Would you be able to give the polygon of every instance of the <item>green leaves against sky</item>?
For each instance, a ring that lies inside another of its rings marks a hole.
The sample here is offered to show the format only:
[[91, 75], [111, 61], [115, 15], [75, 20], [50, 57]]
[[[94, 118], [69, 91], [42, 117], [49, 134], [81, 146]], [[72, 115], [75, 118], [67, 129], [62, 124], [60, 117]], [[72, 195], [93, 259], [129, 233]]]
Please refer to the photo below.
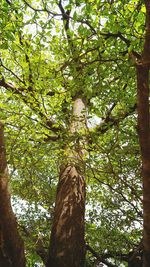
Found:
[[[68, 132], [71, 119], [73, 99], [78, 96], [83, 98], [86, 104], [88, 116], [87, 130], [80, 133], [87, 140], [86, 147], [88, 156], [86, 160], [87, 194], [86, 229], [86, 241], [101, 255], [108, 253], [113, 260], [119, 266], [127, 266], [117, 255], [122, 254], [127, 254], [140, 242], [142, 217], [141, 210], [141, 187], [139, 149], [137, 137], [136, 117], [136, 85], [134, 61], [130, 56], [131, 51], [140, 53], [144, 42], [145, 8], [142, 1], [103, 1], [97, 0], [79, 1], [62, 1], [62, 5], [65, 11], [71, 11], [67, 18], [62, 15], [57, 1], [1, 0], [0, 21], [0, 114], [1, 120], [5, 125], [5, 135], [10, 173], [10, 181], [11, 191], [14, 198], [14, 207], [18, 208], [18, 200], [24, 201], [25, 205], [21, 205], [22, 212], [18, 215], [20, 225], [25, 225], [30, 233], [30, 237], [25, 237], [30, 262], [38, 261], [33, 251], [34, 238], [41, 234], [43, 239], [48, 241], [49, 235], [48, 229], [52, 219], [58, 171], [62, 158], [64, 146], [68, 144], [72, 145], [79, 136], [73, 136]], [[92, 266], [95, 260], [90, 252], [87, 256], [87, 266]], [[65, 33], [65, 26], [68, 21], [69, 29]], [[43, 211], [45, 212], [48, 219], [43, 219]]]

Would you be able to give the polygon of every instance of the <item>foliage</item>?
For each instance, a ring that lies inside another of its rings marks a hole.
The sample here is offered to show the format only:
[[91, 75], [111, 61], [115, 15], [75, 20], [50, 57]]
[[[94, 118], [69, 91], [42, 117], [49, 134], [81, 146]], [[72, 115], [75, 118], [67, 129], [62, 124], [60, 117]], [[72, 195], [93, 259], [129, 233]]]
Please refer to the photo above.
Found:
[[[5, 126], [5, 131], [10, 178], [10, 183], [14, 208], [17, 213], [21, 232], [25, 240], [28, 257], [28, 266], [33, 266], [38, 261], [35, 244], [39, 236], [48, 244], [49, 234], [49, 229], [53, 215], [56, 186], [58, 178], [58, 171], [61, 162], [64, 157], [63, 149], [66, 144], [70, 143], [70, 148], [78, 137], [77, 135], [73, 136], [69, 133], [73, 100], [75, 96], [84, 98], [87, 106], [87, 132], [80, 135], [84, 135], [87, 141], [85, 146], [88, 156], [85, 163], [87, 180], [86, 242], [102, 257], [108, 254], [108, 259], [120, 266], [126, 266], [121, 254], [128, 255], [138, 244], [141, 238], [142, 219], [141, 196], [142, 192], [140, 175], [141, 169], [136, 122], [136, 85], [134, 63], [130, 56], [131, 52], [141, 53], [144, 37], [145, 8], [141, 1], [115, 1], [71, 0], [61, 2], [65, 10], [71, 10], [70, 14], [66, 19], [61, 13], [57, 1], [30, 1], [20, 0], [8, 1], [2, 0], [0, 15], [1, 19], [0, 24], [1, 39], [0, 46], [1, 55], [0, 106], [0, 116]], [[88, 251], [87, 256], [88, 266], [93, 266], [95, 259]], [[65, 31], [66, 23], [70, 23], [70, 27]]]

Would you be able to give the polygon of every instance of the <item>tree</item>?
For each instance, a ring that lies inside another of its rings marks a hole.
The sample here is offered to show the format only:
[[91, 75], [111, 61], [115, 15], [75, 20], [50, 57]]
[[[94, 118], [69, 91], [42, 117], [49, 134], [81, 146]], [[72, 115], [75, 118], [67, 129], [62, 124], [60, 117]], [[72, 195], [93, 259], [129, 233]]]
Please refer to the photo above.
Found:
[[[57, 188], [56, 201], [54, 215], [53, 224], [51, 232], [51, 239], [50, 243], [49, 256], [47, 266], [84, 266], [85, 247], [84, 243], [84, 225], [85, 203], [85, 183], [83, 160], [83, 144], [81, 144], [81, 140], [78, 138], [75, 145], [75, 148], [71, 149], [70, 147], [67, 148], [66, 155], [64, 155], [65, 160], [61, 167], [59, 182]], [[83, 134], [83, 130], [85, 127], [85, 105], [81, 98], [77, 98], [74, 100], [73, 111], [73, 119], [70, 130], [72, 134]]]
[[[142, 235], [142, 202], [141, 198], [142, 194], [140, 170], [140, 156], [137, 129], [139, 133], [143, 166], [144, 196], [147, 202], [149, 194], [147, 172], [144, 166], [148, 166], [149, 158], [149, 141], [148, 80], [149, 64], [145, 62], [149, 49], [149, 3], [140, 1], [90, 1], [48, 2], [20, 1], [3, 1], [1, 12], [2, 22], [0, 26], [2, 31], [1, 48], [1, 100], [0, 110], [2, 120], [6, 126], [7, 155], [11, 176], [11, 188], [15, 207], [19, 206], [19, 201], [23, 199], [24, 209], [18, 218], [21, 234], [25, 241], [27, 254], [27, 265], [33, 265], [41, 259], [46, 266], [84, 266], [86, 250], [86, 263], [88, 267], [101, 262], [107, 266], [117, 266], [121, 264], [142, 264], [147, 267], [149, 263], [147, 233], [147, 217], [149, 213], [146, 202], [144, 202], [144, 226], [143, 247], [140, 246]], [[85, 220], [85, 176], [87, 180], [86, 199], [88, 206]], [[136, 105], [136, 69], [137, 71], [138, 102]], [[138, 125], [136, 128], [136, 109], [138, 105]], [[143, 38], [145, 30], [145, 16], [146, 18], [146, 39]], [[59, 173], [58, 185], [56, 190], [56, 177]], [[50, 246], [48, 235], [51, 228]], [[55, 190], [56, 192], [55, 211], [54, 208]], [[142, 57], [139, 53], [144, 48]], [[31, 248], [34, 247], [34, 253]]]
[[150, 119], [149, 116], [149, 75], [150, 63], [149, 65], [150, 60], [149, 56], [150, 46], [150, 5], [149, 1], [145, 1], [146, 13], [146, 27], [145, 40], [143, 52], [140, 59], [136, 64], [137, 74], [137, 85], [138, 119], [139, 137], [141, 150], [142, 164], [143, 187], [143, 212], [144, 222], [143, 245], [143, 267], [149, 266], [150, 260], [150, 243], [149, 232], [150, 224], [149, 226], [150, 206], [150, 193], [149, 189], [150, 163], [150, 156], [149, 147], [150, 149], [149, 140], [149, 133], [150, 135], [149, 124]]
[[0, 204], [1, 202], [0, 209], [0, 215], [1, 213], [0, 222], [0, 265], [5, 267], [10, 267], [15, 265], [17, 267], [24, 267], [25, 265], [25, 261], [24, 248], [23, 243], [19, 235], [17, 228], [17, 224], [16, 219], [13, 213], [10, 200], [10, 195], [8, 189], [8, 178], [7, 165], [5, 148], [3, 130], [3, 126], [0, 122]]

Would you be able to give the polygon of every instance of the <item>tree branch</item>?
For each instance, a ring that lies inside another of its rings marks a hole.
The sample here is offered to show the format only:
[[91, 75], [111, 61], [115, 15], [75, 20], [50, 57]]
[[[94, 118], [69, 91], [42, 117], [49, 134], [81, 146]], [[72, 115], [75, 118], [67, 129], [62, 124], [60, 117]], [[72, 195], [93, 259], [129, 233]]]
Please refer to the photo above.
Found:
[[111, 263], [107, 260], [104, 258], [102, 257], [104, 256], [100, 256], [89, 244], [86, 244], [86, 250], [88, 250], [98, 261], [103, 263], [107, 265], [109, 267], [116, 267], [118, 266]]
[[94, 130], [95, 131], [98, 133], [104, 134], [108, 130], [112, 127], [116, 125], [123, 120], [134, 113], [137, 107], [137, 104], [136, 104], [133, 106], [126, 112], [119, 117], [114, 117], [110, 116], [110, 112], [108, 112], [108, 114], [103, 120], [100, 124], [101, 125], [96, 126]]
[[34, 11], [37, 12], [46, 12], [54, 16], [62, 16], [62, 15], [51, 11], [46, 8], [43, 8], [39, 9], [41, 8], [36, 8], [34, 7], [25, 0], [22, 1], [30, 8]]
[[20, 81], [20, 82], [24, 84], [24, 82], [21, 78], [20, 80], [20, 77], [19, 77], [11, 70], [4, 65], [1, 59], [0, 60], [0, 66], [2, 67], [9, 72], [16, 78], [18, 78], [16, 79]]
[[[3, 76], [2, 79], [0, 81], [0, 86], [1, 86], [10, 91], [14, 93], [15, 94], [19, 95], [25, 104], [38, 115], [43, 119], [45, 123], [45, 127], [52, 131], [53, 133], [58, 134], [59, 134], [60, 131], [65, 130], [61, 127], [56, 127], [55, 124], [56, 126], [55, 122], [51, 121], [45, 114], [40, 111], [39, 106], [33, 106], [33, 103], [27, 99], [26, 92], [27, 94], [27, 89], [25, 88], [17, 88], [11, 84], [6, 82]], [[52, 136], [48, 136], [48, 140], [46, 141], [54, 141], [58, 139], [60, 138], [58, 136], [54, 137]], [[42, 123], [44, 126], [43, 120]]]
[[47, 252], [46, 248], [44, 246], [42, 238], [34, 235], [34, 237], [31, 232], [30, 230], [29, 232], [29, 228], [28, 230], [24, 225], [20, 225], [19, 223], [19, 227], [21, 231], [22, 231], [26, 238], [30, 240], [34, 245], [35, 252], [37, 253], [37, 254], [42, 260], [45, 266], [46, 264], [48, 255]]

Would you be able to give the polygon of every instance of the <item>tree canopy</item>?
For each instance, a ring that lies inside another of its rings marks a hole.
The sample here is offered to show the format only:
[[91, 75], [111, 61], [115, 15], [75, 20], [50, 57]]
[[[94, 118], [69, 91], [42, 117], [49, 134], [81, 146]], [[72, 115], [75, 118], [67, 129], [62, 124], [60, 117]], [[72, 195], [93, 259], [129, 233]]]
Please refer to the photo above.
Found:
[[[17, 218], [20, 234], [24, 241], [27, 266], [45, 266], [49, 242], [49, 237], [53, 219], [56, 191], [61, 164], [66, 162], [69, 153], [74, 147], [78, 151], [81, 142], [84, 155], [77, 162], [84, 171], [86, 179], [86, 202], [85, 225], [86, 260], [85, 266], [91, 267], [96, 266], [130, 266], [130, 259], [140, 257], [143, 226], [141, 156], [138, 136], [137, 115], [137, 98], [136, 65], [141, 56], [145, 40], [145, 27], [146, 9], [144, 1], [138, 0], [111, 1], [99, 0], [70, 0], [66, 1], [26, 0], [1, 0], [0, 25], [0, 120], [4, 125], [5, 140], [10, 181], [9, 182], [13, 208]], [[78, 98], [82, 98], [86, 108], [82, 112], [86, 119], [86, 125], [78, 131], [71, 131], [70, 127], [72, 120], [76, 119], [73, 114], [73, 101]]]

